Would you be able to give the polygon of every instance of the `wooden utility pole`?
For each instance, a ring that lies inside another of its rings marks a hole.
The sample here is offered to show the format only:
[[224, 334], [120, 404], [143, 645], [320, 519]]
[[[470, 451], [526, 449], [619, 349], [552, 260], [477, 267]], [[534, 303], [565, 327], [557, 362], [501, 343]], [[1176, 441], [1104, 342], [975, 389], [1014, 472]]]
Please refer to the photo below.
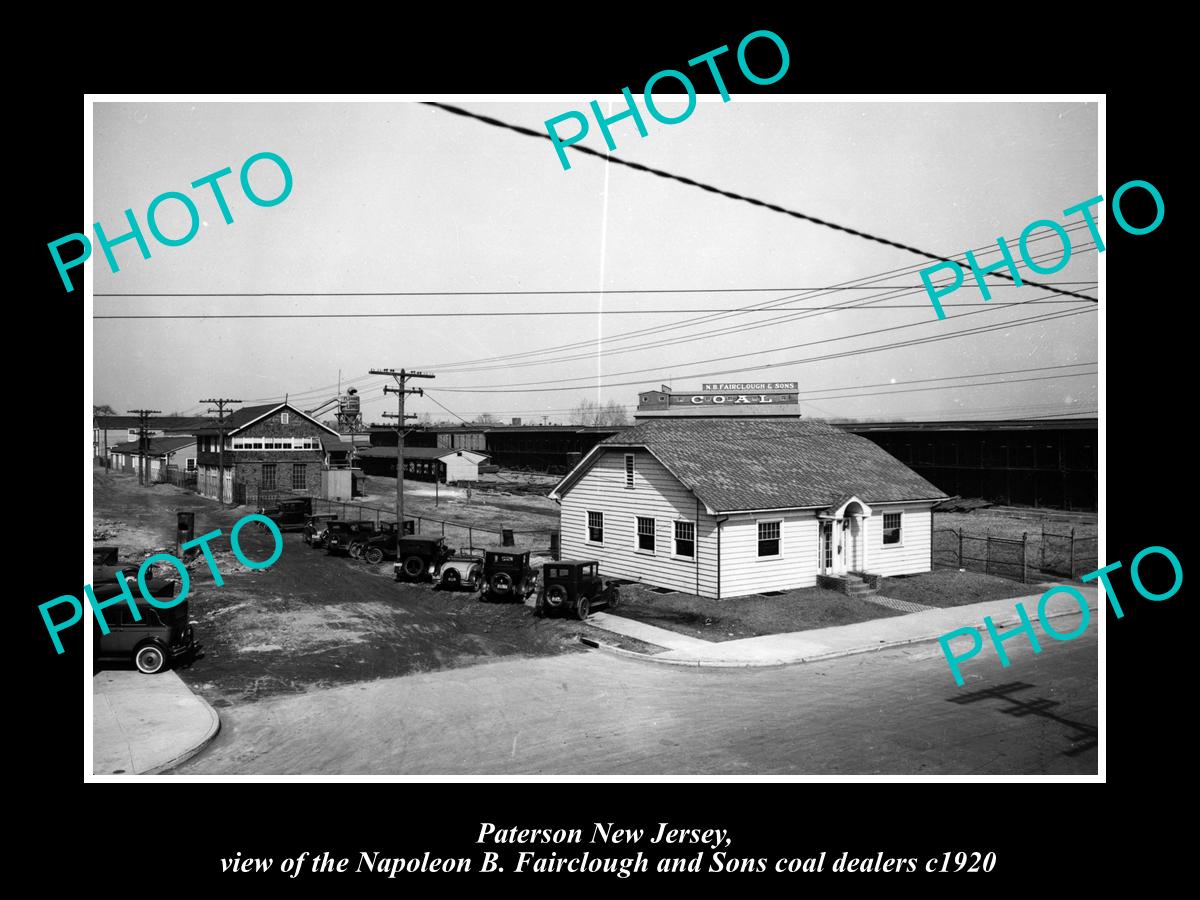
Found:
[[138, 445], [139, 455], [138, 471], [139, 485], [144, 485], [146, 481], [146, 454], [148, 450], [148, 419], [150, 415], [162, 412], [158, 410], [136, 409], [127, 411], [131, 414], [139, 415], [139, 441]]
[[223, 482], [223, 459], [225, 408], [226, 404], [243, 402], [237, 399], [225, 398], [211, 398], [198, 401], [200, 403], [209, 403], [216, 404], [217, 409], [207, 409], [209, 413], [216, 412], [218, 416], [218, 473], [217, 496], [219, 507], [224, 505]]
[[404, 535], [404, 516], [403, 493], [404, 469], [404, 424], [406, 419], [416, 419], [417, 415], [405, 415], [405, 397], [409, 394], [423, 395], [423, 390], [419, 388], [410, 389], [406, 387], [407, 380], [414, 378], [435, 378], [433, 374], [390, 369], [372, 370], [369, 374], [393, 376], [398, 387], [384, 387], [384, 394], [393, 393], [398, 394], [398, 415], [383, 414], [385, 418], [397, 418], [397, 468], [396, 475], [397, 481], [396, 508], [397, 530], [397, 561], [400, 562], [399, 555], [400, 542]]

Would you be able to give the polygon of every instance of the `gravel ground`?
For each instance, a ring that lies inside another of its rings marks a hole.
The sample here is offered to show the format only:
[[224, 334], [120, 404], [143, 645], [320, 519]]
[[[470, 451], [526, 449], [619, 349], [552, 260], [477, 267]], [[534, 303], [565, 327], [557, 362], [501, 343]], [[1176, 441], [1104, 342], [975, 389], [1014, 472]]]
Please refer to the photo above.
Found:
[[[184, 680], [217, 707], [235, 705], [285, 693], [302, 693], [329, 686], [464, 666], [505, 657], [531, 657], [587, 651], [577, 638], [582, 634], [601, 639], [607, 633], [571, 619], [536, 619], [531, 605], [482, 603], [475, 594], [442, 592], [428, 583], [395, 583], [390, 563], [374, 566], [307, 547], [299, 534], [285, 534], [282, 556], [268, 570], [248, 570], [231, 555], [227, 537], [232, 526], [249, 509], [220, 509], [216, 503], [177, 488], [142, 488], [132, 476], [97, 473], [94, 483], [94, 527], [101, 543], [119, 545], [121, 561], [142, 559], [152, 550], [173, 547], [176, 509], [195, 509], [198, 535], [219, 527], [224, 535], [211, 543], [224, 584], [217, 587], [202, 556], [190, 565], [191, 583], [188, 614], [204, 647], [204, 656], [179, 671]], [[253, 560], [270, 555], [270, 537], [266, 532], [247, 528], [241, 535], [244, 551]]]

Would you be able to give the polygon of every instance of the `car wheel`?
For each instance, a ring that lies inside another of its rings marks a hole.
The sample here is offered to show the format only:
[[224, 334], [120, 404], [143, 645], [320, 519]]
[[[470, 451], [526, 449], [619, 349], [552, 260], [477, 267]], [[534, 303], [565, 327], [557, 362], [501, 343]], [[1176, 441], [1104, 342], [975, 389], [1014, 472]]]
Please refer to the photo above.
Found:
[[404, 561], [403, 566], [404, 574], [410, 578], [414, 579], [419, 578], [425, 569], [425, 562], [418, 556], [415, 555], [407, 557]]
[[364, 558], [368, 564], [376, 565], [382, 562], [384, 558], [384, 553], [382, 549], [377, 547], [372, 547], [365, 550]]
[[461, 579], [457, 570], [451, 569], [444, 573], [441, 580], [444, 587], [448, 589], [458, 589], [461, 583]]
[[145, 674], [155, 674], [163, 670], [166, 664], [166, 655], [160, 646], [153, 644], [148, 644], [138, 649], [135, 654], [134, 661], [139, 671]]
[[581, 621], [585, 621], [589, 613], [590, 607], [589, 599], [585, 596], [581, 596], [578, 601], [575, 608], [576, 617]]
[[363, 548], [361, 544], [357, 543], [353, 543], [349, 546], [348, 553], [351, 558], [357, 559], [361, 558]]

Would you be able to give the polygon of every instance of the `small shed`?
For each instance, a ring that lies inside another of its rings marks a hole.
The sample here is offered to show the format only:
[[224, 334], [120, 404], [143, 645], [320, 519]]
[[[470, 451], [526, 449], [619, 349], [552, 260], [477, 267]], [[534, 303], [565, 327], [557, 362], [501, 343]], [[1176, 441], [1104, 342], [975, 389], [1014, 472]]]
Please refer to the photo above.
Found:
[[[488, 463], [491, 458], [486, 454], [472, 450], [437, 447], [404, 447], [405, 477], [412, 480], [438, 481], [444, 483], [460, 481], [478, 481], [480, 476], [479, 467]], [[395, 475], [397, 452], [395, 447], [370, 447], [357, 450], [357, 458], [365, 475]]]

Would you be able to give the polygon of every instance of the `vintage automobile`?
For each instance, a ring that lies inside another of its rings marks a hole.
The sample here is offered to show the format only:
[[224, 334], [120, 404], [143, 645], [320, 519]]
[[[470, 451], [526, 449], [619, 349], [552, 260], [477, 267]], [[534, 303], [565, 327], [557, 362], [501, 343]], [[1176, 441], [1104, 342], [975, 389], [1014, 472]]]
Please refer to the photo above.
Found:
[[597, 560], [577, 560], [546, 563], [543, 567], [543, 584], [535, 605], [535, 615], [543, 616], [568, 610], [580, 620], [585, 620], [594, 604], [604, 604], [611, 610], [619, 605], [619, 588], [616, 582], [606, 582], [599, 576]]
[[[397, 528], [395, 522], [385, 522], [380, 525], [379, 529], [355, 541], [349, 548], [351, 558], [362, 559], [372, 564], [377, 564], [386, 559], [396, 559]], [[405, 519], [405, 534], [412, 535], [415, 531], [415, 520]]]
[[482, 575], [483, 581], [482, 599], [486, 601], [491, 600], [523, 600], [533, 594], [537, 588], [538, 572], [530, 564], [530, 551], [486, 551]]
[[328, 554], [348, 554], [353, 545], [363, 540], [375, 531], [375, 522], [366, 521], [334, 520], [327, 523], [327, 528], [325, 545]]
[[[140, 619], [135, 618], [127, 602], [114, 604], [103, 610], [109, 630], [107, 635], [101, 633], [98, 620], [93, 616], [94, 660], [132, 662], [142, 674], [155, 674], [176, 663], [196, 658], [203, 647], [195, 641], [193, 629], [188, 622], [188, 600], [167, 609], [160, 609], [149, 604], [140, 591], [137, 582], [137, 565], [119, 565], [116, 560], [116, 548], [95, 548], [113, 551], [103, 557], [114, 565], [104, 563], [94, 566], [92, 588], [97, 601], [101, 602], [117, 596], [121, 591], [118, 579], [124, 579], [135, 600]], [[176, 582], [172, 579], [147, 578], [147, 589], [156, 599], [167, 601], [176, 596]]]
[[270, 507], [260, 507], [258, 513], [271, 519], [281, 531], [297, 531], [304, 530], [308, 521], [313, 515], [311, 497], [296, 498], [281, 500], [278, 504]]
[[327, 537], [329, 522], [339, 520], [336, 515], [314, 515], [307, 518], [304, 529], [303, 540], [313, 549], [324, 548]]
[[484, 561], [483, 556], [456, 553], [445, 560], [441, 567], [439, 583], [443, 589], [465, 589], [476, 592], [483, 583], [482, 576]]
[[445, 538], [413, 536], [402, 538], [398, 547], [399, 552], [394, 567], [395, 581], [414, 580], [436, 576], [441, 567], [453, 552], [445, 543]]

